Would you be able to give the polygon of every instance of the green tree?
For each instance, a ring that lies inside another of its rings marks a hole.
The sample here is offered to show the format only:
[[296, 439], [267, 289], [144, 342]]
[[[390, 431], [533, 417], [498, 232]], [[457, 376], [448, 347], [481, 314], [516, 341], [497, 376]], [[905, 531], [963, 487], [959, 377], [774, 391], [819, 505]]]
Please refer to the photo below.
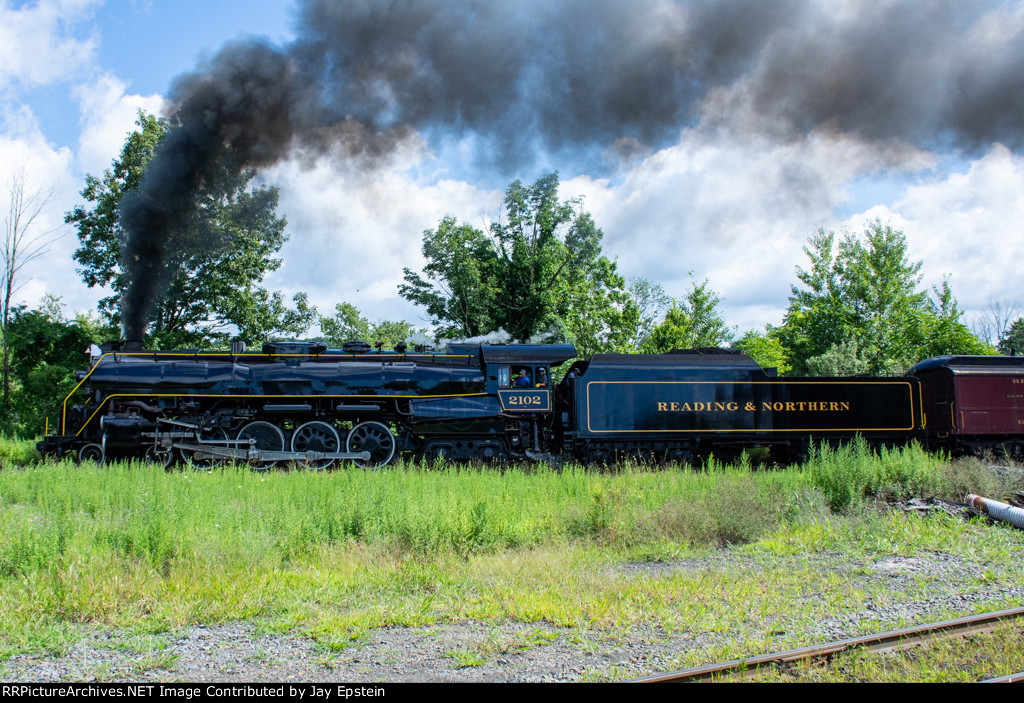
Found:
[[503, 220], [492, 223], [487, 234], [467, 224], [458, 225], [453, 217], [444, 218], [437, 229], [425, 231], [422, 251], [427, 263], [421, 274], [405, 268], [404, 283], [399, 288], [400, 295], [426, 308], [440, 336], [476, 337], [502, 328], [515, 340], [526, 341], [544, 333], [574, 342], [584, 356], [599, 351], [628, 348], [640, 318], [614, 262], [601, 255], [603, 234], [588, 213], [580, 211], [580, 201], [558, 201], [558, 173], [551, 173], [529, 186], [517, 180], [506, 189]]
[[497, 254], [490, 239], [482, 232], [467, 224], [458, 225], [454, 217], [444, 217], [436, 230], [426, 230], [423, 235], [422, 253], [427, 262], [422, 275], [404, 268], [404, 284], [399, 287], [399, 294], [426, 309], [436, 327], [439, 337], [475, 337], [497, 329], [493, 315], [497, 296], [495, 273], [498, 265]]
[[[282, 261], [274, 256], [287, 240], [285, 219], [276, 217], [278, 190], [271, 187], [249, 187], [256, 172], [246, 171], [234, 178], [226, 168], [218, 182], [207, 183], [195, 216], [184, 231], [173, 233], [174, 248], [167, 261], [169, 286], [166, 296], [149, 315], [148, 342], [159, 347], [223, 345], [234, 333], [252, 342], [274, 335], [301, 335], [317, 318], [304, 293], [295, 295], [289, 308], [280, 292], [269, 292], [259, 284], [267, 272], [278, 269]], [[101, 179], [88, 175], [82, 195], [92, 206], [79, 206], [65, 215], [65, 221], [76, 227], [80, 245], [73, 256], [88, 287], [106, 286], [114, 293], [100, 302], [100, 312], [115, 325], [120, 323], [119, 300], [128, 283], [120, 259], [125, 236], [119, 218], [118, 203], [125, 194], [138, 186], [145, 167], [168, 130], [166, 121], [140, 113], [137, 130], [128, 136], [120, 156]]]
[[919, 291], [922, 263], [909, 261], [905, 235], [876, 220], [865, 229], [862, 238], [846, 233], [836, 246], [835, 234], [819, 230], [804, 249], [811, 263], [810, 269], [797, 268], [797, 277], [805, 287], [794, 286], [783, 326], [775, 331], [798, 373], [811, 372], [811, 359], [819, 359], [814, 368], [832, 364], [831, 359], [846, 358], [852, 348], [870, 373], [897, 373], [905, 370], [919, 359], [939, 353], [979, 353], [986, 348], [960, 321], [961, 315], [947, 282], [935, 290], [934, 300], [924, 291]]
[[797, 277], [806, 288], [791, 287], [790, 307], [778, 332], [779, 338], [798, 372], [806, 371], [807, 359], [823, 354], [837, 344], [842, 344], [852, 333], [850, 325], [852, 321], [843, 280], [845, 262], [835, 253], [835, 233], [819, 229], [816, 235], [812, 236], [803, 250], [810, 260], [810, 267], [806, 270], [798, 266], [796, 270]]
[[672, 305], [673, 301], [665, 292], [661, 285], [653, 283], [647, 279], [638, 277], [631, 279], [628, 291], [633, 303], [632, 307], [635, 312], [636, 322], [631, 328], [632, 336], [629, 341], [629, 346], [632, 351], [640, 350], [659, 320], [667, 309]]
[[319, 317], [322, 338], [330, 347], [339, 348], [346, 342], [356, 340], [367, 341], [374, 345], [381, 342], [384, 349], [392, 349], [398, 344], [417, 332], [413, 325], [404, 321], [397, 322], [385, 320], [372, 324], [366, 317], [362, 316], [356, 307], [348, 303], [340, 303], [335, 306], [335, 314], [330, 317]]
[[747, 332], [733, 345], [752, 358], [763, 368], [775, 368], [779, 375], [786, 375], [791, 369], [785, 348], [779, 338], [773, 335], [770, 330], [767, 334], [752, 330]]
[[644, 321], [634, 299], [623, 278], [618, 274], [616, 263], [601, 254], [603, 233], [596, 225], [589, 213], [580, 213], [573, 221], [565, 237], [564, 266], [556, 274], [551, 297], [550, 323], [565, 331], [564, 337], [575, 344], [580, 355], [587, 358], [598, 352], [630, 352], [638, 329]]
[[1015, 355], [1024, 354], [1024, 318], [1019, 318], [1011, 324], [1007, 332], [1000, 341], [998, 349], [1002, 354], [1011, 355]]
[[48, 421], [50, 430], [55, 431], [58, 426], [62, 401], [75, 386], [75, 371], [87, 367], [89, 345], [110, 337], [112, 331], [92, 317], [80, 315], [72, 320], [64, 318], [60, 299], [46, 295], [39, 308], [29, 311], [24, 306], [14, 309], [10, 325], [12, 385], [10, 411], [6, 418], [5, 429], [22, 436], [41, 435]]
[[956, 354], [966, 354], [981, 355], [994, 354], [997, 350], [979, 338], [961, 321], [963, 314], [959, 309], [947, 279], [941, 285], [932, 288], [934, 296], [928, 299], [926, 310], [920, 314], [917, 324], [917, 337], [914, 341], [913, 362], [929, 357]]
[[653, 328], [642, 347], [644, 353], [655, 354], [666, 353], [674, 349], [718, 347], [728, 344], [732, 340], [733, 332], [727, 325], [719, 309], [721, 298], [709, 287], [709, 283], [706, 279], [700, 283], [693, 282], [691, 288], [684, 298], [674, 301], [662, 322]]
[[807, 359], [806, 366], [806, 373], [811, 376], [848, 376], [867, 373], [870, 365], [864, 359], [858, 348], [856, 340], [835, 344], [823, 354]]
[[907, 243], [904, 234], [876, 221], [864, 231], [864, 241], [849, 236], [844, 238], [839, 255], [846, 263], [844, 277], [857, 341], [872, 372], [900, 372], [912, 365], [919, 354], [921, 316], [929, 311], [928, 292], [916, 290], [922, 278], [920, 271], [924, 262], [910, 262], [907, 257]]

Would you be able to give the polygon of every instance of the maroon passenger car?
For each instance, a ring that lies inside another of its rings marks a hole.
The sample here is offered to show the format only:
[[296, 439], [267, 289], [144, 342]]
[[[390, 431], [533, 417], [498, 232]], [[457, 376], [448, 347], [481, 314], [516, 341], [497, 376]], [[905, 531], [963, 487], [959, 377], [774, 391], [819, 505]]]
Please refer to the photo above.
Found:
[[942, 448], [954, 454], [980, 454], [986, 451], [1024, 458], [1024, 357], [986, 356], [943, 356], [925, 360], [914, 366], [909, 372], [920, 380], [925, 423], [930, 444], [935, 448]]

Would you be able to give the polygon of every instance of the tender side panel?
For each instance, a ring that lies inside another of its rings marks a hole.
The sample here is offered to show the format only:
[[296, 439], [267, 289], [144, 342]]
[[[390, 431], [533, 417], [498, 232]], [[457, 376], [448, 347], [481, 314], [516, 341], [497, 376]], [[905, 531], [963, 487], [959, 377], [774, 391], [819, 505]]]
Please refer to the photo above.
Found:
[[802, 433], [911, 432], [920, 424], [918, 403], [914, 393], [915, 383], [906, 379], [845, 381], [839, 380], [737, 382], [661, 382], [595, 381], [585, 385], [582, 431], [594, 435], [630, 433]]

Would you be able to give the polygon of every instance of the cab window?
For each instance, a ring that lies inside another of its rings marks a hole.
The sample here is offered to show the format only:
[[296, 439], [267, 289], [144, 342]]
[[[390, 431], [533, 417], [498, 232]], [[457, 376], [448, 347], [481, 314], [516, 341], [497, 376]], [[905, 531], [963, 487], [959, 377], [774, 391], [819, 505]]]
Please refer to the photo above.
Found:
[[524, 366], [517, 366], [512, 368], [512, 385], [516, 388], [532, 388], [534, 383], [533, 379], [534, 375], [532, 367]]

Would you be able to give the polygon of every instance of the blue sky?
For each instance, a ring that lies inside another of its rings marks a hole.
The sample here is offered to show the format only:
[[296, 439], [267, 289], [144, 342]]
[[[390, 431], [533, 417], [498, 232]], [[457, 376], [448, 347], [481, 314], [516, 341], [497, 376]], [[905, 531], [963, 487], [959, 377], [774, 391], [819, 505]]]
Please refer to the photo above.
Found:
[[[82, 64], [68, 76], [72, 81], [60, 80], [29, 88], [23, 96], [37, 114], [43, 134], [57, 145], [74, 145], [80, 129], [78, 107], [67, 88], [75, 79], [84, 80], [96, 71], [109, 72], [124, 81], [126, 91], [142, 95], [162, 94], [175, 76], [194, 68], [198, 60], [213, 53], [229, 40], [255, 35], [265, 36], [276, 42], [288, 42], [292, 39], [290, 2], [247, 3], [219, 1], [182, 0], [174, 2], [155, 2], [151, 0], [111, 0], [87, 4], [79, 19], [65, 27], [70, 35], [94, 45], [93, 61]], [[13, 2], [8, 6], [17, 11], [32, 12], [37, 2]]]
[[[481, 145], [499, 145], [501, 130], [488, 123], [422, 120], [382, 169], [369, 174], [325, 158], [312, 165], [287, 159], [263, 171], [262, 179], [281, 188], [281, 213], [288, 217], [291, 239], [282, 253], [286, 264], [266, 282], [289, 293], [306, 290], [323, 312], [346, 300], [371, 317], [422, 321], [423, 313], [396, 295], [403, 267], [419, 267], [420, 234], [448, 213], [480, 227], [500, 215], [501, 189], [512, 179], [532, 180], [549, 170], [560, 171], [563, 197], [580, 196], [605, 234], [605, 253], [618, 258], [621, 273], [658, 281], [671, 296], [684, 296], [692, 278], [706, 279], [723, 298], [727, 319], [741, 331], [780, 322], [806, 239], [819, 228], [858, 232], [875, 217], [905, 232], [930, 287], [948, 276], [969, 322], [991, 302], [1020, 298], [1019, 262], [1024, 260], [1024, 138], [1016, 121], [997, 112], [1022, 98], [1015, 78], [1024, 45], [1024, 2], [978, 3], [840, 0], [824, 5], [785, 0], [786, 13], [760, 21], [743, 40], [758, 50], [732, 52], [690, 77], [700, 88], [678, 115], [668, 114], [626, 160], [615, 155], [644, 125], [620, 115], [623, 139], [615, 139], [616, 123], [586, 122], [593, 136], [569, 135], [568, 146], [556, 147], [542, 125], [513, 164], [481, 158]], [[55, 190], [40, 227], [60, 234], [62, 214], [78, 204], [86, 173], [98, 175], [117, 155], [138, 110], [159, 111], [173, 78], [212, 56], [227, 42], [258, 34], [283, 47], [295, 38], [297, 3], [104, 0], [0, 1], [0, 178], [5, 184], [22, 167], [32, 184]], [[662, 40], [663, 25], [683, 34], [716, 4], [669, 0], [637, 0], [629, 5], [598, 3], [586, 31], [635, 32], [615, 53], [642, 60], [641, 48]], [[65, 230], [46, 256], [25, 270], [19, 294], [32, 306], [47, 292], [61, 295], [70, 312], [90, 310], [104, 291], [89, 290], [80, 281], [70, 256], [78, 240]], [[885, 27], [894, 37], [873, 51], [905, 46], [914, 63], [875, 66], [863, 56], [847, 61], [866, 28]], [[603, 75], [621, 67], [616, 56], [586, 72], [550, 63], [600, 93]], [[559, 114], [562, 106], [538, 93], [514, 105], [514, 115]], [[827, 41], [844, 74], [799, 75], [823, 62], [814, 52]], [[836, 89], [831, 102], [800, 94], [800, 82]], [[385, 57], [401, 53], [390, 50], [389, 17], [374, 27]], [[531, 5], [572, 17], [579, 0]], [[505, 28], [474, 16], [466, 26], [480, 36]], [[342, 3], [347, 22], [373, 22], [355, 9], [361, 3]], [[949, 85], [974, 86], [962, 100], [942, 100]], [[508, 35], [522, 34], [530, 19], [525, 15], [509, 19]], [[642, 116], [659, 108], [638, 98], [630, 109]], [[622, 26], [637, 17], [637, 27], [603, 27], [602, 11]], [[528, 70], [543, 73], [550, 64], [536, 62]], [[893, 110], [891, 134], [882, 108]], [[616, 112], [610, 102], [590, 110]], [[452, 22], [451, 5], [437, 4]], [[744, 8], [744, 0], [718, 3]], [[567, 55], [580, 48], [567, 39]], [[495, 96], [510, 86], [494, 85]]]

